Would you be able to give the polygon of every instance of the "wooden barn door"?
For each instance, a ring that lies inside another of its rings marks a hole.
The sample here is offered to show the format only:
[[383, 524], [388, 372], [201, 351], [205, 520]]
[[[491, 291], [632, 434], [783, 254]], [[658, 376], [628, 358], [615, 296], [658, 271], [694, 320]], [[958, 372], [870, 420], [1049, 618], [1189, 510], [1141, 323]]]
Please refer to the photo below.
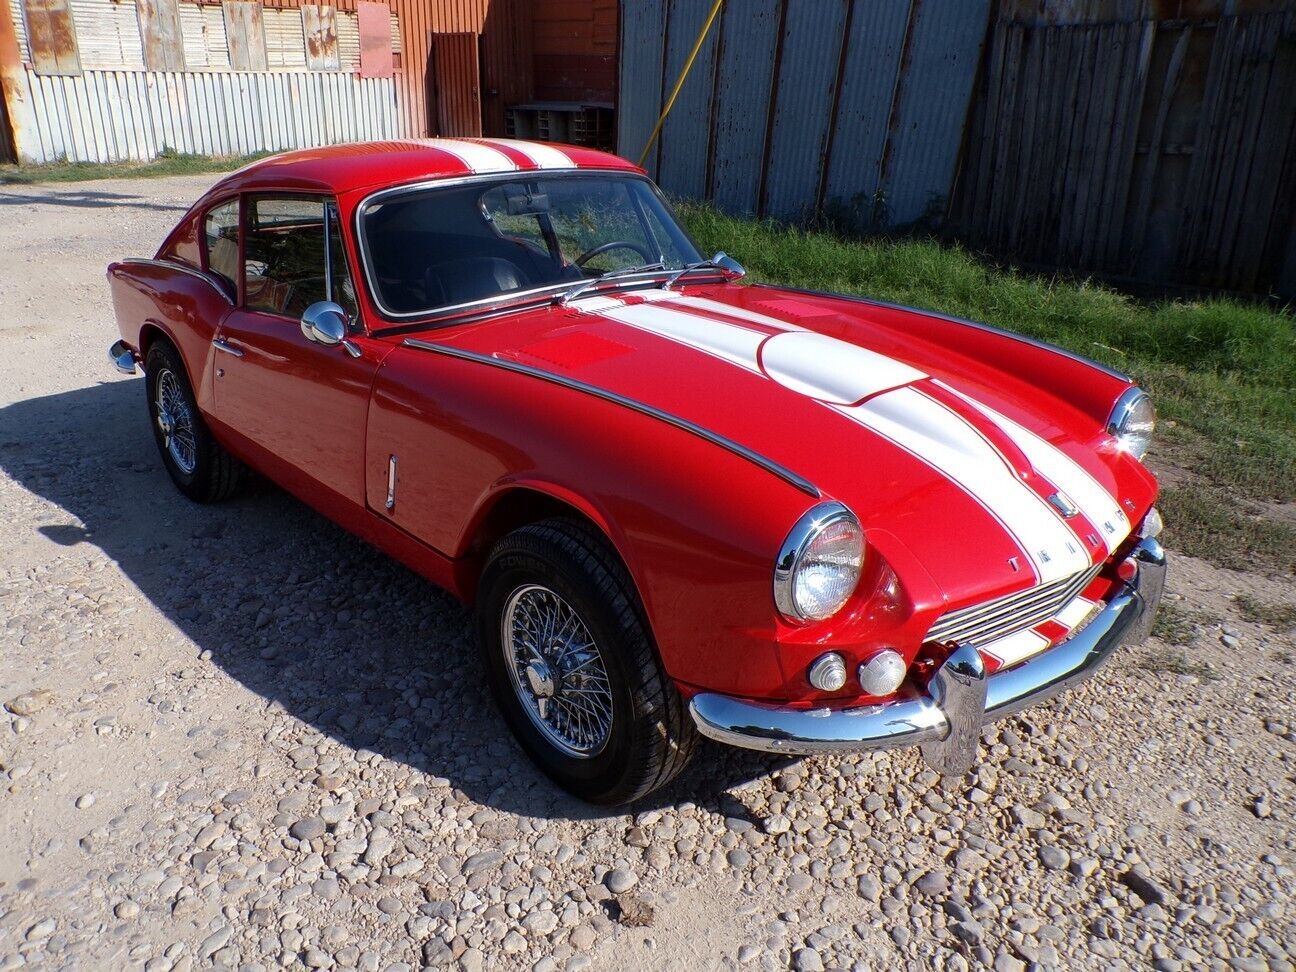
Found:
[[429, 128], [434, 134], [452, 137], [480, 137], [482, 133], [482, 118], [479, 59], [479, 35], [474, 32], [434, 32], [431, 36], [428, 71], [432, 89], [429, 99]]

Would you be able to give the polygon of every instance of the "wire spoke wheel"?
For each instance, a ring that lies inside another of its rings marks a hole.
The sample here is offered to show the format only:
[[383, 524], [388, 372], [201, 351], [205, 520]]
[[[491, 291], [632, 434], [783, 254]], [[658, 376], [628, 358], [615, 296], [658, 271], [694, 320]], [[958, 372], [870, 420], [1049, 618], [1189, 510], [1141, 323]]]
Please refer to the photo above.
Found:
[[566, 600], [545, 586], [532, 584], [517, 588], [506, 601], [501, 620], [501, 641], [511, 685], [528, 716], [547, 741], [565, 754], [577, 758], [591, 758], [603, 750], [611, 735], [613, 712], [611, 688], [603, 657], [584, 621]]
[[155, 388], [155, 419], [163, 438], [164, 447], [175, 465], [186, 475], [192, 474], [196, 468], [197, 446], [192, 412], [176, 375], [169, 369], [163, 369], [158, 376]]

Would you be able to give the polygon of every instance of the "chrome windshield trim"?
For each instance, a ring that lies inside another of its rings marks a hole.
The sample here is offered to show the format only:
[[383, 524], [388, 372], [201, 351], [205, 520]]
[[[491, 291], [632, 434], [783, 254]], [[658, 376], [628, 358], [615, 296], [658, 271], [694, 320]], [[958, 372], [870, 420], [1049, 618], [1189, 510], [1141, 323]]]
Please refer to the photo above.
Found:
[[118, 262], [123, 264], [155, 266], [188, 274], [202, 280], [212, 286], [223, 299], [233, 307], [236, 302], [227, 292], [224, 283], [205, 271], [177, 261], [153, 258], [128, 257]]
[[[433, 189], [449, 188], [479, 182], [485, 184], [515, 180], [521, 177], [567, 178], [597, 175], [614, 176], [646, 183], [652, 191], [657, 191], [650, 179], [638, 173], [616, 168], [575, 168], [571, 169], [553, 169], [519, 170], [428, 180], [380, 189], [364, 197], [355, 207], [353, 228], [366, 288], [374, 305], [385, 320], [396, 322], [420, 320], [433, 327], [443, 318], [496, 309], [501, 305], [549, 296], [571, 289], [575, 281], [563, 281], [524, 291], [503, 293], [473, 301], [409, 312], [394, 312], [383, 303], [375, 279], [367, 236], [363, 230], [363, 218], [370, 207], [386, 197]], [[620, 279], [624, 283], [655, 279], [669, 275], [670, 270], [659, 270]]]
[[403, 342], [404, 346], [493, 367], [539, 379], [613, 403], [666, 423], [705, 440], [743, 458], [767, 471], [814, 498], [819, 499], [822, 494], [813, 483], [770, 459], [730, 439], [685, 419], [650, 405], [584, 382], [517, 362], [506, 360], [467, 350], [408, 337]]
[[756, 282], [753, 286], [815, 296], [834, 298], [891, 309], [906, 311], [1007, 337], [1043, 350], [1050, 351], [1072, 360], [1092, 367], [1114, 378], [1128, 383], [1133, 380], [1129, 375], [1080, 354], [1039, 339], [993, 325], [950, 315], [937, 311], [863, 296], [760, 283]]

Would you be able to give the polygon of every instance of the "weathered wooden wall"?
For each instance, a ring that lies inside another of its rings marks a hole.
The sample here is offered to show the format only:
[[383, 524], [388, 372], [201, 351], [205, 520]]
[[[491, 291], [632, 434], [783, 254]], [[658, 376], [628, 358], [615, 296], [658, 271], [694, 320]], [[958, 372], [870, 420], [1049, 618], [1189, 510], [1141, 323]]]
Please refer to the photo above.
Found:
[[1296, 240], [1291, 227], [1296, 208], [1296, 11], [1159, 20], [1059, 23], [1001, 17], [994, 26], [970, 128], [961, 180], [948, 227], [976, 248], [1025, 265], [1092, 271], [1133, 281], [1175, 283], [1248, 291], [1296, 293], [1296, 280], [1285, 275]]

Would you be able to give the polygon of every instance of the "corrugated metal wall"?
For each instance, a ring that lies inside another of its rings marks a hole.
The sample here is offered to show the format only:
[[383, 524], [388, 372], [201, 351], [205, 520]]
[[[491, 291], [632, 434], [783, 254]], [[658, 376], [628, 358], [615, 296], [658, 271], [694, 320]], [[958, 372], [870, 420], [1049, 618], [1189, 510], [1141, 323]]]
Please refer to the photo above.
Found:
[[[911, 225], [944, 210], [954, 179], [966, 115], [988, 22], [990, 0], [747, 0], [729, 3], [706, 42], [647, 164], [667, 191], [712, 201], [725, 210], [797, 220], [823, 211], [858, 229]], [[662, 98], [679, 73], [709, 8], [703, 0], [637, 0], [623, 3], [618, 146], [621, 154], [638, 159], [662, 104]]]
[[39, 76], [27, 69], [25, 94], [39, 134], [39, 162], [62, 160], [98, 162], [151, 159], [165, 149], [195, 154], [238, 155], [361, 140], [393, 138], [401, 134], [396, 85], [392, 78], [359, 79], [349, 74], [326, 72], [201, 72], [85, 71], [79, 76]]

